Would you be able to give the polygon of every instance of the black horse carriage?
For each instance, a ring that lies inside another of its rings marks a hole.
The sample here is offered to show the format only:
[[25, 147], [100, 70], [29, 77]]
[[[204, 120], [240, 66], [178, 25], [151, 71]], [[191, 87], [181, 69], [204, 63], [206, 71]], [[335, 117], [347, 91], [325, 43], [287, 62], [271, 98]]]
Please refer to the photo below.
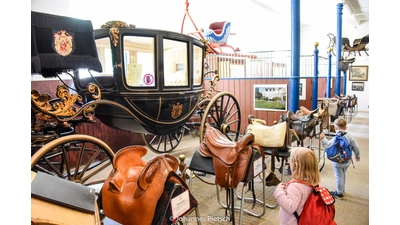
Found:
[[[114, 151], [104, 142], [92, 136], [76, 133], [75, 127], [83, 123], [93, 123], [96, 118], [108, 126], [118, 129], [142, 134], [148, 148], [157, 153], [166, 153], [173, 150], [181, 141], [184, 129], [191, 129], [198, 125], [201, 141], [204, 137], [205, 124], [209, 123], [233, 140], [237, 140], [240, 132], [240, 109], [237, 100], [230, 92], [216, 92], [215, 85], [219, 79], [217, 71], [209, 71], [205, 62], [206, 48], [204, 41], [179, 33], [161, 30], [138, 28], [120, 21], [111, 21], [94, 31], [90, 21], [41, 13], [32, 12], [32, 74], [40, 74], [45, 78], [58, 77], [63, 84], [57, 86], [55, 98], [35, 90], [31, 90], [31, 169], [34, 173], [39, 171], [88, 186], [103, 183], [105, 179], [103, 171], [113, 163]], [[74, 85], [69, 85], [61, 78], [60, 74], [66, 74], [71, 77]], [[190, 118], [195, 115], [199, 116], [200, 122], [190, 122]], [[210, 88], [204, 88], [205, 77], [210, 79]]]

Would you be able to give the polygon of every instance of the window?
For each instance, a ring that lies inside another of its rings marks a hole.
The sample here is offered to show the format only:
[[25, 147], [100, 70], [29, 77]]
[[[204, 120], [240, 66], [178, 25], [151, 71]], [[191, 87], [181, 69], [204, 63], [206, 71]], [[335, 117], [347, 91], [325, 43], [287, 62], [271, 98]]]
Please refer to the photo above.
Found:
[[156, 82], [155, 77], [155, 60], [154, 37], [130, 36], [124, 36], [123, 42], [124, 54], [124, 72], [127, 85], [132, 87], [147, 86], [154, 87]]
[[164, 48], [164, 86], [188, 86], [188, 68], [187, 61], [188, 53], [187, 44], [188, 43], [174, 40], [165, 39], [163, 40]]

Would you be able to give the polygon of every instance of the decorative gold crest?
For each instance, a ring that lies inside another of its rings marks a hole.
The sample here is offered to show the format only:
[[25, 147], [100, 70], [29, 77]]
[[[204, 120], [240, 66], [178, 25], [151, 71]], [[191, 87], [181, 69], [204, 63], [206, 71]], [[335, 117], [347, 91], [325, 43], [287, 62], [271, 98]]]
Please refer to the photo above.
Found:
[[180, 116], [182, 112], [182, 104], [179, 102], [178, 102], [174, 105], [173, 106], [173, 110], [172, 108], [171, 115], [173, 119], [174, 117], [174, 119]]
[[63, 56], [67, 56], [73, 52], [75, 47], [73, 36], [73, 35], [68, 32], [65, 30], [59, 30], [57, 31], [53, 31], [53, 37], [54, 35], [53, 42], [53, 49], [59, 54]]

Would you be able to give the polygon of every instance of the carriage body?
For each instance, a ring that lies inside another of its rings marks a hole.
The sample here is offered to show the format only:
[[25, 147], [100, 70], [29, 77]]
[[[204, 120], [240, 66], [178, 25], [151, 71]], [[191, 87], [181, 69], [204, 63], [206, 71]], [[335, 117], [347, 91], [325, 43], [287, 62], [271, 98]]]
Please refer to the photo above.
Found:
[[[203, 92], [204, 59], [206, 50], [203, 42], [193, 37], [176, 32], [153, 29], [138, 28], [120, 21], [109, 21], [101, 29], [93, 30], [91, 21], [40, 13], [32, 12], [32, 73], [40, 73], [44, 77], [54, 77], [66, 72], [72, 76], [74, 87], [64, 88], [63, 92], [76, 91], [81, 105], [85, 110], [74, 109], [68, 114], [59, 115], [55, 113], [60, 104], [44, 102], [45, 97], [35, 90], [32, 91], [32, 108], [57, 119], [62, 123], [68, 122], [72, 123], [78, 116], [73, 113], [80, 112], [84, 118], [90, 109], [91, 118], [80, 120], [84, 122], [92, 119], [93, 115], [107, 126], [128, 131], [145, 134], [170, 134], [179, 129], [187, 122], [196, 109]], [[40, 105], [54, 105], [53, 109], [44, 108]], [[74, 94], [67, 93], [68, 99], [72, 99]], [[59, 98], [63, 105], [66, 99]], [[92, 104], [85, 108], [85, 104]], [[93, 86], [96, 90], [93, 94]]]
[[94, 100], [86, 87], [91, 83], [97, 84], [101, 90], [101, 99], [106, 99], [125, 107], [120, 107], [114, 104], [98, 104], [96, 108], [96, 117], [108, 126], [120, 129], [139, 133], [168, 134], [172, 133], [187, 122], [194, 112], [203, 92], [203, 74], [205, 51], [204, 43], [199, 40], [189, 36], [169, 31], [128, 27], [116, 29], [112, 27], [99, 29], [94, 31], [96, 45], [103, 72], [97, 73], [91, 70], [91, 74], [84, 70], [77, 70], [74, 75], [74, 81], [77, 92], [88, 102]]

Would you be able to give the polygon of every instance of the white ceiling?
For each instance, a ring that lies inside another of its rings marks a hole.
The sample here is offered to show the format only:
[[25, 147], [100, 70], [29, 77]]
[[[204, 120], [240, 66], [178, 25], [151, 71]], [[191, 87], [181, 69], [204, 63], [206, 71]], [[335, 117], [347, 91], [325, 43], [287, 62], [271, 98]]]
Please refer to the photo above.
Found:
[[[230, 20], [232, 24], [231, 32], [236, 34], [229, 37], [229, 44], [240, 48], [243, 52], [250, 51], [275, 50], [289, 49], [291, 42], [291, 0], [242, 0], [238, 1], [226, 0], [188, 0], [190, 14], [198, 28], [207, 28], [212, 22]], [[99, 28], [106, 22], [110, 20], [119, 20], [144, 28], [152, 28], [180, 32], [185, 9], [185, 0], [128, 0], [112, 0], [112, 6], [118, 6], [116, 11], [109, 3], [96, 0], [86, 0], [82, 1], [70, 0], [63, 0], [63, 7], [54, 4], [54, 0], [31, 0], [31, 10], [41, 12], [91, 20], [95, 29]], [[343, 28], [357, 27], [362, 24], [365, 20], [369, 20], [369, 0], [300, 0], [300, 21], [302, 25], [317, 25], [318, 27], [312, 29], [318, 32], [312, 35], [315, 39], [311, 43], [316, 41], [325, 46], [329, 40], [326, 34], [334, 32], [337, 26], [337, 4], [345, 1], [343, 8]], [[183, 32], [186, 33], [194, 31], [194, 27], [186, 16]], [[354, 14], [350, 15], [347, 5], [354, 9]], [[350, 38], [358, 38], [358, 36], [353, 37], [347, 31], [346, 35]], [[361, 36], [370, 33], [366, 31]], [[87, 10], [91, 7], [95, 10]], [[304, 42], [309, 41], [304, 38]]]
[[[328, 19], [336, 22], [336, 17], [331, 15], [337, 15], [337, 7], [336, 9], [338, 3], [344, 3], [342, 14], [343, 23], [347, 22], [351, 25], [356, 26], [361, 24], [366, 21], [369, 21], [369, 0], [300, 0], [300, 14], [301, 18], [300, 21], [302, 25], [309, 25], [321, 23], [326, 23]], [[291, 0], [251, 0], [254, 2], [286, 18], [291, 19]]]

